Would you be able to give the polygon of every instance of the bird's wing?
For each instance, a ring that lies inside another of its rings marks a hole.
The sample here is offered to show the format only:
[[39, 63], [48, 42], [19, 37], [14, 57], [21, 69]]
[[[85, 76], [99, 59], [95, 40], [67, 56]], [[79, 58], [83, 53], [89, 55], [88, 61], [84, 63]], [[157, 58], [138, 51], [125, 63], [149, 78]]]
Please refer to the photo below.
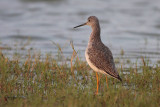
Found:
[[101, 47], [97, 47], [97, 44], [96, 46], [92, 46], [92, 48], [88, 48], [89, 59], [92, 63], [92, 64], [98, 68], [98, 69], [102, 70], [108, 74], [118, 79], [120, 78], [117, 71], [115, 67], [114, 60], [111, 52], [108, 47], [104, 46], [106, 45], [101, 45]]

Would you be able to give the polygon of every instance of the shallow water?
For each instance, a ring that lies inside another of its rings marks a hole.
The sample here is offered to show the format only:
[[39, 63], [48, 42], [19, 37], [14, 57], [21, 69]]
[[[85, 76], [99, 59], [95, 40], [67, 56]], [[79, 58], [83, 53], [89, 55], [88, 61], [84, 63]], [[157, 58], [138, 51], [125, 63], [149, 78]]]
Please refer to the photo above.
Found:
[[[67, 56], [71, 56], [72, 52], [72, 49], [70, 45], [70, 41], [73, 41], [75, 48], [75, 50], [79, 50], [79, 56], [84, 58], [84, 53], [91, 31], [91, 29], [87, 26], [77, 29], [73, 29], [73, 27], [80, 24], [85, 22], [90, 15], [94, 15], [98, 17], [100, 21], [101, 29], [101, 36], [102, 40], [111, 50], [115, 58], [122, 57], [126, 59], [130, 59], [132, 61], [136, 61], [138, 57], [142, 57], [150, 58], [153, 63], [159, 61], [160, 55], [160, 4], [160, 0], [120, 0], [89, 0], [85, 1], [79, 0], [1, 0], [0, 3], [0, 49], [2, 49], [3, 53], [10, 56], [16, 52], [23, 54], [26, 54], [28, 49], [33, 48], [32, 51], [36, 52], [37, 50], [44, 54], [49, 52], [53, 54], [53, 55], [57, 54], [57, 50], [52, 42], [58, 43], [63, 49], [63, 53]], [[122, 48], [124, 52], [123, 57], [121, 54]]]

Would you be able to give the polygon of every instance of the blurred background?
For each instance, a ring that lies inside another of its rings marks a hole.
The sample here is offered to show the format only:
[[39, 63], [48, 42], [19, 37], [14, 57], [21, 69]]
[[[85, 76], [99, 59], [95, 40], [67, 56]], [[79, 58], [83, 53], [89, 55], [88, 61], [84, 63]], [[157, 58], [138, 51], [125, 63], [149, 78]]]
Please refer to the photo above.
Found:
[[62, 48], [65, 56], [72, 56], [72, 49], [70, 45], [70, 41], [73, 41], [76, 50], [81, 58], [84, 59], [84, 52], [88, 42], [91, 31], [91, 28], [87, 26], [82, 27], [77, 29], [73, 29], [74, 26], [81, 24], [87, 21], [87, 18], [92, 15], [99, 17], [101, 28], [101, 37], [104, 44], [108, 46], [111, 50], [115, 58], [121, 57], [135, 61], [142, 56], [148, 58], [155, 63], [159, 62], [160, 54], [160, 0], [84, 0], [86, 1], [80, 0], [0, 0], [0, 49], [5, 55], [9, 57], [16, 53], [24, 55], [28, 53], [27, 50], [32, 50], [33, 53], [39, 51], [43, 55], [50, 53], [54, 55], [57, 54], [57, 50], [53, 42], [59, 44]]

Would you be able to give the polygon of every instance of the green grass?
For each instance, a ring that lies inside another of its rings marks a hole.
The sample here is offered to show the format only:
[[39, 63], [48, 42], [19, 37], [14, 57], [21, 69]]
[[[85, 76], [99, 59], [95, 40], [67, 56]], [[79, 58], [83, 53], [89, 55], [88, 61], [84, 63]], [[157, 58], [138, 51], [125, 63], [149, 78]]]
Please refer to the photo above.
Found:
[[[21, 61], [21, 57], [17, 58], [16, 59], [14, 55], [12, 60], [7, 58], [0, 52], [0, 106], [3, 107], [55, 107], [63, 106], [72, 107], [80, 106], [91, 107], [127, 107], [160, 107], [160, 65], [154, 65], [154, 67], [149, 67], [146, 60], [142, 59], [142, 63], [139, 68], [133, 68], [131, 65], [127, 74], [123, 69], [123, 67], [117, 68], [123, 81], [121, 84], [118, 80], [112, 78], [108, 78], [109, 88], [107, 88], [104, 75], [99, 74], [100, 80], [100, 85], [99, 94], [95, 96], [96, 88], [96, 76], [94, 72], [90, 68], [85, 61], [83, 61], [76, 56], [76, 52], [72, 46], [73, 50], [73, 55], [69, 58], [63, 58], [65, 57], [59, 53], [56, 58], [49, 54], [44, 57], [46, 58], [41, 58], [41, 55], [32, 55], [28, 54], [25, 60]], [[142, 72], [137, 72], [140, 70]]]

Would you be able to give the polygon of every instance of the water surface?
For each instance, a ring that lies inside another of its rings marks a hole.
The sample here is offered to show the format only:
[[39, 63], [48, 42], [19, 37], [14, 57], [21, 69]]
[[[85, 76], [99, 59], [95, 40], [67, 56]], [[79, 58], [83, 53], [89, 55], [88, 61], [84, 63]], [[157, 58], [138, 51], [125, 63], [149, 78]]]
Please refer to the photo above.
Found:
[[[160, 7], [160, 0], [120, 0], [89, 0], [85, 1], [79, 0], [1, 0], [0, 3], [0, 49], [3, 49], [3, 53], [9, 56], [15, 53], [15, 51], [22, 54], [26, 54], [28, 49], [33, 48], [33, 51], [39, 51], [43, 54], [50, 52], [54, 55], [57, 53], [57, 49], [55, 47], [52, 42], [58, 43], [63, 49], [64, 54], [67, 56], [71, 56], [72, 52], [72, 49], [70, 45], [70, 41], [73, 41], [76, 50], [79, 50], [79, 56], [84, 60], [84, 52], [91, 32], [91, 28], [87, 26], [77, 29], [73, 29], [73, 27], [80, 24], [85, 22], [90, 15], [94, 15], [98, 17], [100, 21], [101, 29], [101, 37], [103, 42], [110, 48], [113, 53], [114, 57], [117, 58], [121, 56], [122, 48], [124, 52], [123, 58], [129, 59], [135, 61], [142, 56], [151, 59], [151, 61], [156, 63], [160, 57], [160, 45]], [[23, 44], [26, 46], [22, 49]]]

